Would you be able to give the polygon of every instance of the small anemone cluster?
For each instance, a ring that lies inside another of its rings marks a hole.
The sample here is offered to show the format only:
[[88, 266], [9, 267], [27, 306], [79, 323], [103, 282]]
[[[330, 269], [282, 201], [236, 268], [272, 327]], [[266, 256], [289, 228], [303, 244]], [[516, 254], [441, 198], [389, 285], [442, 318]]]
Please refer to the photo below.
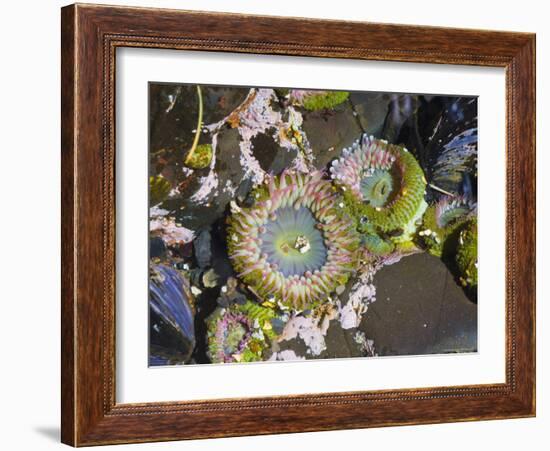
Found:
[[233, 204], [232, 213], [228, 219], [228, 252], [237, 275], [263, 299], [276, 299], [289, 308], [302, 309], [322, 302], [339, 286], [344, 285], [355, 268], [359, 238], [354, 228], [352, 219], [339, 206], [342, 202], [330, 181], [325, 179], [322, 172], [318, 171], [306, 174], [286, 169], [280, 176], [268, 176], [263, 184], [253, 190], [252, 197], [255, 201], [253, 206], [244, 209]]
[[366, 135], [364, 135], [349, 148], [343, 150], [341, 157], [333, 161], [330, 170], [331, 177], [343, 194], [347, 208], [357, 223], [357, 228], [363, 235], [363, 243], [372, 254], [383, 255], [411, 242], [414, 231], [426, 207], [424, 199], [426, 182], [423, 172], [414, 156], [404, 148]]
[[332, 294], [343, 292], [350, 276], [364, 265], [380, 261], [395, 252], [399, 255], [422, 248], [441, 258], [446, 247], [453, 245], [456, 257], [453, 264], [460, 273], [460, 282], [465, 288], [477, 285], [477, 240], [476, 205], [464, 197], [447, 195], [428, 207], [425, 198], [427, 181], [415, 157], [406, 148], [364, 135], [330, 164], [329, 174], [318, 170], [308, 172], [286, 169], [279, 175], [266, 175], [263, 183], [253, 187], [245, 203], [231, 202], [231, 213], [227, 219], [227, 236], [228, 254], [237, 277], [259, 301], [219, 308], [209, 320], [209, 354], [213, 362], [251, 361], [261, 359], [275, 333], [270, 322], [283, 312], [311, 311], [330, 304]]
[[422, 223], [417, 235], [418, 244], [431, 254], [443, 259], [467, 293], [475, 299], [477, 286], [477, 204], [465, 196], [443, 196], [426, 210]]
[[422, 222], [422, 226], [418, 234], [420, 243], [433, 255], [440, 257], [451, 252], [454, 252], [456, 248], [457, 235], [465, 223], [476, 216], [477, 208], [476, 204], [464, 196], [444, 196], [428, 208], [425, 213]]
[[208, 354], [211, 361], [215, 363], [250, 362], [262, 360], [265, 352], [269, 347], [269, 343], [275, 336], [271, 322], [275, 315], [273, 310], [258, 305], [250, 301], [241, 305], [234, 304], [227, 308], [217, 308], [207, 320]]

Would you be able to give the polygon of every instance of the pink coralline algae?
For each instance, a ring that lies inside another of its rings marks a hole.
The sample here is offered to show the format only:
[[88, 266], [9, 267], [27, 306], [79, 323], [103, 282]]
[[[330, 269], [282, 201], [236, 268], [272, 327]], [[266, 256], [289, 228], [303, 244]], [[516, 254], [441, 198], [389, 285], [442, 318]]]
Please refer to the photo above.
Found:
[[343, 329], [350, 329], [359, 327], [362, 317], [367, 311], [369, 304], [375, 301], [376, 289], [372, 283], [359, 281], [352, 287], [348, 302], [340, 308], [340, 316], [339, 320]]
[[193, 231], [177, 224], [175, 218], [170, 216], [167, 216], [168, 212], [153, 206], [150, 211], [150, 222], [149, 224], [151, 236], [160, 236], [167, 245], [172, 245], [189, 243], [193, 240], [195, 235]]

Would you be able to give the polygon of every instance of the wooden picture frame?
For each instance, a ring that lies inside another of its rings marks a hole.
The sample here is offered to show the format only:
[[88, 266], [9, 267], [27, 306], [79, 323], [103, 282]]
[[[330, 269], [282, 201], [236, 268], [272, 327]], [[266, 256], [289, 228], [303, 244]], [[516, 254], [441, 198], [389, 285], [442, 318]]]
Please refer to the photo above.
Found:
[[[334, 21], [75, 4], [62, 9], [62, 441], [75, 446], [359, 428], [398, 425], [526, 417], [535, 416], [535, 34]], [[131, 404], [117, 404], [115, 397], [115, 180], [114, 103], [116, 48], [137, 47], [338, 58], [501, 67], [506, 68], [506, 382], [501, 384], [389, 390], [274, 397]]]

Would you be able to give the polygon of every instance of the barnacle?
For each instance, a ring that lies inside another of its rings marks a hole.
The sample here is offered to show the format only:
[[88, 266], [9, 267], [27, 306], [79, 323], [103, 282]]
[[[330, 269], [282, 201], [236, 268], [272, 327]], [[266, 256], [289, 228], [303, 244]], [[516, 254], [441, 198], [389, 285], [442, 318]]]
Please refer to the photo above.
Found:
[[255, 204], [248, 208], [241, 208], [234, 205], [232, 213], [228, 219], [228, 250], [231, 261], [238, 276], [264, 299], [273, 298], [287, 306], [298, 309], [309, 307], [323, 301], [339, 286], [345, 284], [356, 265], [356, 253], [359, 243], [359, 238], [353, 226], [353, 221], [339, 205], [341, 201], [330, 182], [324, 179], [321, 171], [308, 174], [287, 170], [277, 177], [268, 176], [264, 184], [252, 191]]
[[478, 264], [477, 255], [477, 219], [474, 218], [463, 225], [459, 233], [456, 255], [456, 262], [459, 273], [459, 280], [463, 287], [476, 289], [478, 280], [478, 272], [477, 268]]
[[418, 233], [418, 237], [421, 244], [432, 254], [436, 256], [442, 256], [446, 247], [454, 249], [458, 231], [465, 222], [475, 217], [477, 208], [476, 204], [464, 196], [444, 196], [426, 210], [422, 220], [422, 225]]
[[358, 230], [366, 236], [362, 239], [367, 247], [375, 254], [384, 254], [392, 251], [398, 243], [404, 243], [410, 241], [417, 224], [426, 206], [424, 199], [426, 183], [423, 172], [414, 156], [404, 148], [364, 135], [349, 148], [343, 150], [341, 157], [333, 161], [329, 171], [335, 184], [342, 191], [348, 210], [356, 220]]

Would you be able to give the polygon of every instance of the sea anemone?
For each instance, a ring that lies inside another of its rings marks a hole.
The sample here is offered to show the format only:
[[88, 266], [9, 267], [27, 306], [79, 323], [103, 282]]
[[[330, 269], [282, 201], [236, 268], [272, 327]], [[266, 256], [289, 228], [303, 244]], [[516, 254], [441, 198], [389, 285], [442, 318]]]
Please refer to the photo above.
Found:
[[404, 148], [364, 135], [349, 148], [343, 150], [341, 157], [333, 161], [330, 169], [331, 177], [342, 192], [348, 209], [356, 221], [358, 230], [364, 234], [363, 242], [374, 254], [384, 254], [393, 251], [396, 243], [409, 241], [426, 206], [424, 199], [426, 183], [423, 172], [415, 158]]
[[445, 248], [455, 250], [458, 231], [465, 222], [475, 217], [477, 209], [476, 203], [464, 196], [444, 196], [428, 208], [423, 216], [422, 225], [418, 233], [419, 238], [424, 247], [432, 254], [436, 256], [442, 256], [445, 252]]
[[359, 240], [351, 219], [343, 209], [343, 203], [330, 182], [323, 178], [323, 173], [318, 171], [308, 174], [287, 170], [279, 176], [267, 176], [264, 183], [252, 191], [252, 198], [256, 200], [252, 207], [242, 209], [233, 203], [232, 213], [228, 219], [228, 250], [230, 259], [237, 274], [261, 299], [273, 299], [288, 307], [302, 309], [324, 301], [338, 286], [345, 284], [356, 263], [356, 252]]
[[208, 355], [213, 363], [226, 363], [240, 361], [240, 357], [246, 348], [251, 338], [252, 332], [252, 323], [244, 314], [229, 311], [222, 308], [215, 311], [208, 319]]
[[459, 280], [462, 286], [466, 288], [475, 289], [478, 283], [478, 278], [477, 237], [477, 219], [474, 218], [466, 223], [461, 229], [459, 233], [457, 250], [456, 253], [456, 262], [459, 273]]
[[262, 360], [264, 352], [269, 348], [269, 343], [275, 336], [271, 322], [276, 316], [273, 310], [263, 307], [248, 300], [244, 305], [235, 304], [227, 308], [218, 308], [207, 320], [208, 355], [213, 363], [249, 362]]

